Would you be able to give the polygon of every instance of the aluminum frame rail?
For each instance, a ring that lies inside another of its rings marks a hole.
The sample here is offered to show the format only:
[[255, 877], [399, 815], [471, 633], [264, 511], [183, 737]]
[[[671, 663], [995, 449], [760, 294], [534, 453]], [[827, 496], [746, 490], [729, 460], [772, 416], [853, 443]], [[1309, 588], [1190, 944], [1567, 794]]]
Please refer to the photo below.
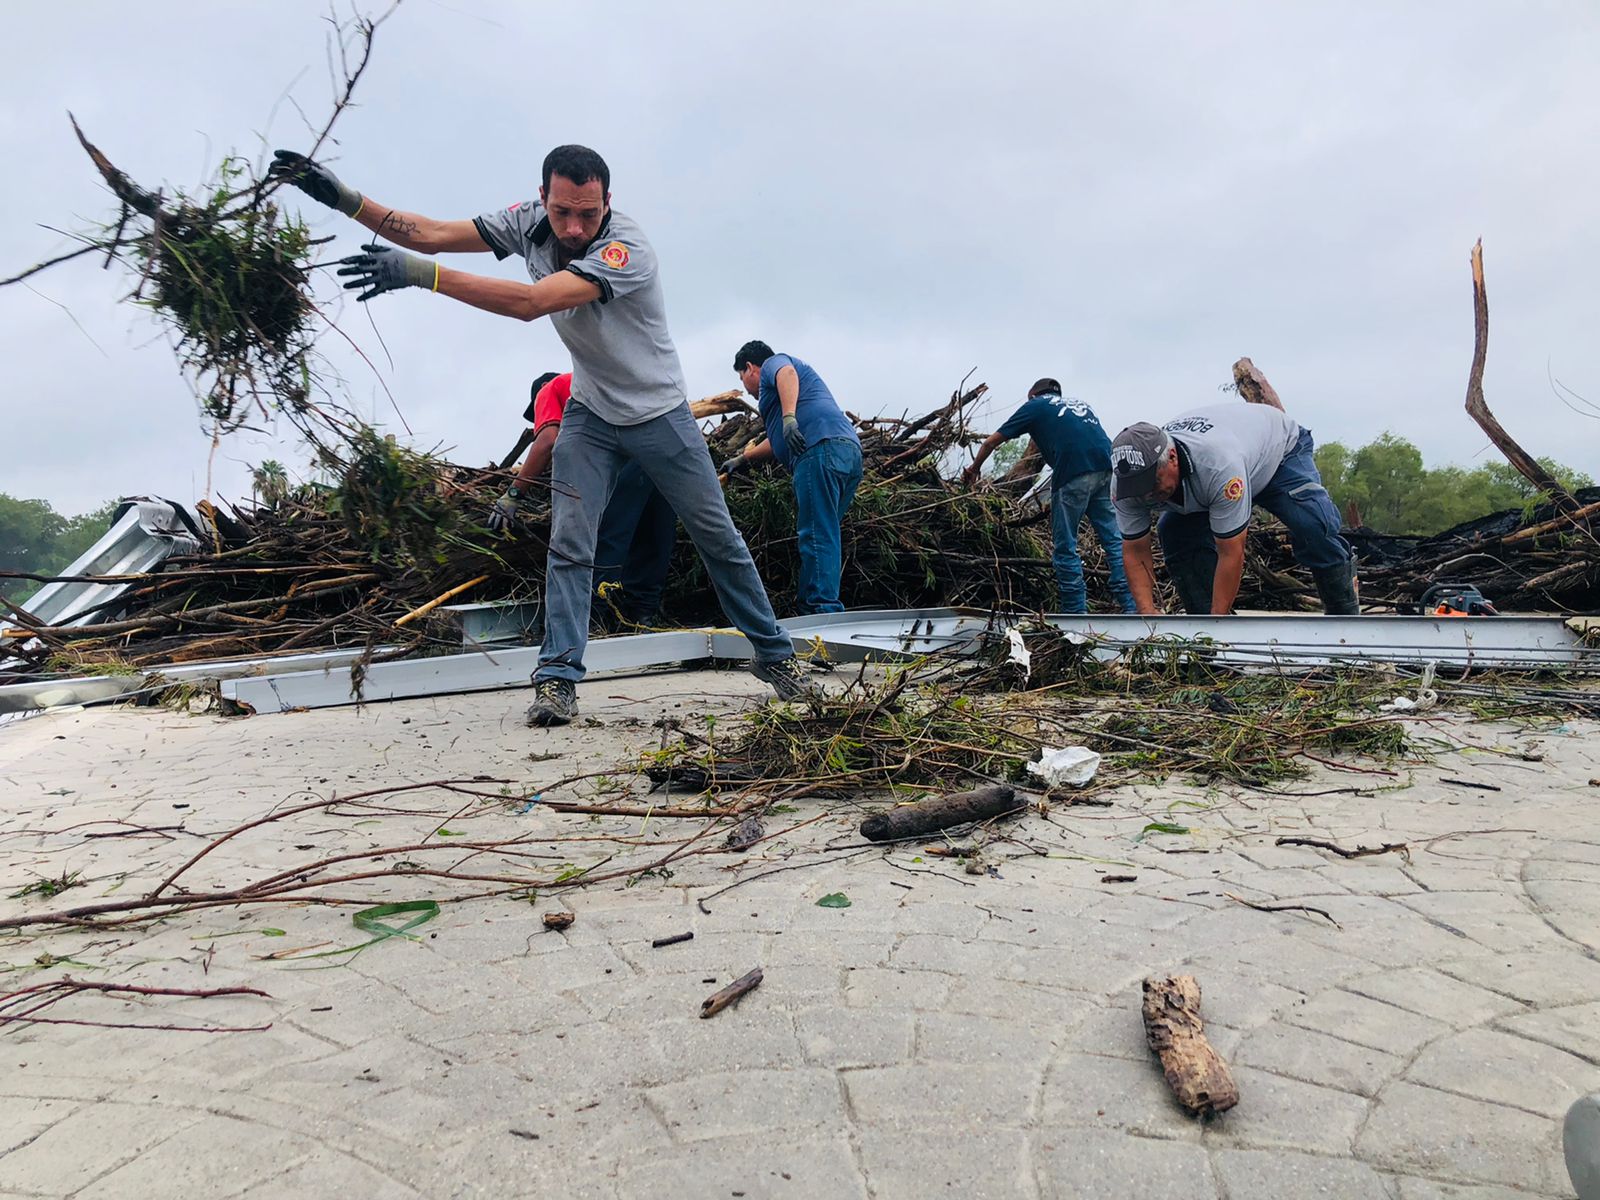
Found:
[[[1229, 665], [1303, 668], [1342, 662], [1387, 663], [1466, 669], [1600, 671], [1600, 655], [1561, 617], [1333, 617], [1306, 615], [1251, 615], [1223, 617], [1050, 615], [1043, 619], [1102, 659], [1117, 658], [1136, 646], [1165, 644]], [[350, 676], [332, 667], [222, 680], [221, 695], [261, 713], [525, 686], [539, 660], [536, 646], [372, 664], [366, 669], [360, 694], [352, 693]], [[986, 640], [1037, 618], [951, 609], [828, 613], [784, 621], [799, 652], [819, 645], [834, 662], [910, 658], [938, 652], [969, 656]], [[748, 660], [752, 653], [743, 636], [731, 630], [713, 629], [600, 638], [590, 641], [585, 661], [589, 671], [630, 671], [709, 659]]]
[[[171, 554], [199, 549], [191, 518], [173, 502], [138, 497], [127, 502], [108, 531], [77, 559], [60, 573], [65, 576], [142, 574], [152, 570]], [[25, 610], [45, 626], [81, 626], [108, 619], [109, 614], [102, 606], [122, 595], [133, 586], [132, 582], [60, 582], [43, 585], [29, 600]]]

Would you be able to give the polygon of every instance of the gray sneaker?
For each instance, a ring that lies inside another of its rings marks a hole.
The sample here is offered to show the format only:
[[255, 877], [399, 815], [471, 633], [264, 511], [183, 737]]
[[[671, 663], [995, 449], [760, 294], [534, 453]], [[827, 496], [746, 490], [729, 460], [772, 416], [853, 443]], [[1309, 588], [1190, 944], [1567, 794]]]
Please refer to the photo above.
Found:
[[548, 678], [534, 682], [535, 699], [527, 711], [527, 725], [532, 726], [549, 726], [569, 724], [578, 713], [578, 707], [575, 683], [559, 678]]
[[806, 668], [795, 655], [783, 659], [765, 662], [754, 661], [750, 671], [755, 677], [771, 686], [779, 699], [784, 701], [821, 699], [823, 690], [809, 677]]

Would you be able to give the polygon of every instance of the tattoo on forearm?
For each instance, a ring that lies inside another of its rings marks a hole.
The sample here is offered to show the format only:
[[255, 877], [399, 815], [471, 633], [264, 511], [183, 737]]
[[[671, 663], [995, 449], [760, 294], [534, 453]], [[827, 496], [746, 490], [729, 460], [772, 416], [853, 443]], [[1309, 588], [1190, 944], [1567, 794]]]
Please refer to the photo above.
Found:
[[385, 216], [380, 223], [378, 232], [390, 231], [398, 237], [410, 237], [418, 232], [418, 221], [401, 219], [397, 213], [391, 210]]

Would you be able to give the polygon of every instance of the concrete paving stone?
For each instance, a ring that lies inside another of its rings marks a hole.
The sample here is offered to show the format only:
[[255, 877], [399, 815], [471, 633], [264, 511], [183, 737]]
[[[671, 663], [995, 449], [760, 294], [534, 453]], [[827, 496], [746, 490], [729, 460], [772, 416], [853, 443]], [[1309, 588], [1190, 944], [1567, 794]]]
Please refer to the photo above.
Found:
[[472, 1034], [434, 1044], [454, 1061], [490, 1063], [505, 1066], [534, 1085], [535, 1095], [552, 1097], [589, 1096], [616, 1087], [628, 1087], [664, 1082], [673, 1064], [649, 1030], [589, 1023], [560, 1030], [543, 1030], [522, 1036], [502, 1033]]
[[[636, 971], [608, 946], [569, 947], [565, 950], [505, 960], [497, 966], [525, 991], [537, 996], [592, 987], [601, 987], [635, 978]], [[472, 984], [476, 969], [461, 971], [465, 983]], [[533, 936], [551, 936], [546, 933]]]
[[1534, 883], [1561, 882], [1600, 884], [1600, 857], [1593, 861], [1573, 860], [1554, 856], [1546, 857], [1543, 852], [1523, 864], [1521, 879], [1530, 889]]
[[[556, 1011], [570, 1014], [575, 1006], [595, 1020], [640, 1025], [696, 1014], [702, 1001], [730, 980], [730, 973], [680, 972], [675, 970], [652, 973], [601, 988], [582, 989], [574, 995], [546, 998], [546, 1004]], [[764, 994], [779, 981], [789, 982], [788, 972], [807, 971], [814, 968], [788, 968], [765, 977], [762, 986], [765, 1000], [772, 998]]]
[[[469, 1138], [425, 1154], [401, 1157], [387, 1172], [404, 1186], [432, 1200], [502, 1200], [506, 1197], [560, 1197], [564, 1200], [619, 1200], [623, 1194], [609, 1177], [609, 1163], [574, 1147], [559, 1148], [546, 1142], [543, 1126], [525, 1127], [513, 1119], [484, 1128]], [[538, 1137], [533, 1139], [511, 1132], [514, 1128]]]
[[1324, 897], [1334, 901], [1348, 894], [1349, 890], [1337, 877], [1325, 873], [1317, 867], [1268, 869], [1266, 870], [1230, 871], [1218, 877], [1219, 890], [1250, 889], [1280, 900], [1291, 900], [1314, 897]]
[[[692, 941], [654, 949], [648, 939], [613, 944], [610, 950], [626, 960], [639, 975], [669, 972], [698, 972], [703, 975], [718, 973], [737, 976], [766, 961], [767, 935], [751, 932], [697, 933]], [[649, 922], [653, 936], [667, 936], [689, 930], [687, 922], [680, 915], [674, 922]], [[581, 982], [566, 987], [580, 989], [585, 985]], [[551, 961], [558, 967], [562, 961], [558, 958]]]
[[1522, 894], [1472, 892], [1468, 893], [1431, 893], [1404, 898], [1397, 902], [1425, 915], [1434, 921], [1459, 931], [1475, 942], [1495, 952], [1524, 951], [1558, 947], [1563, 940], [1542, 917], [1529, 910], [1527, 899]]
[[954, 986], [953, 976], [934, 970], [903, 968], [882, 968], [869, 967], [847, 971], [845, 977], [844, 998], [850, 1008], [886, 1008], [899, 1011], [937, 1011], [943, 1008]]
[[[1421, 892], [1421, 887], [1401, 868], [1376, 864], [1373, 858], [1342, 861], [1318, 869], [1320, 873], [1341, 883], [1347, 891], [1353, 894], [1387, 897], [1411, 895]], [[1371, 864], [1356, 867], [1352, 864]]]
[[1562, 839], [1541, 847], [1529, 864], [1530, 868], [1535, 863], [1568, 863], [1600, 866], [1600, 843], [1564, 837]]
[[1235, 1066], [1233, 1072], [1241, 1096], [1239, 1104], [1216, 1120], [1206, 1131], [1207, 1144], [1245, 1148], [1278, 1148], [1344, 1156], [1351, 1154], [1353, 1141], [1368, 1113], [1368, 1100], [1346, 1092], [1280, 1076], [1251, 1067]]
[[1591, 1004], [1558, 1007], [1504, 1017], [1495, 1022], [1500, 1028], [1576, 1055], [1592, 1063], [1600, 1064], [1600, 1000]]
[[1064, 1034], [1062, 1049], [1066, 1052], [1147, 1061], [1151, 1055], [1145, 1036], [1139, 1002], [1125, 993], [1108, 1004], [1084, 1004], [1078, 1018]]
[[1407, 1080], [1498, 1104], [1511, 1105], [1559, 1120], [1575, 1100], [1600, 1086], [1600, 1068], [1555, 1048], [1508, 1033], [1484, 1029], [1469, 1029], [1432, 1043], [1425, 1048], [1406, 1072]]
[[1122, 939], [1107, 937], [1098, 946], [1050, 947], [1024, 952], [995, 971], [1001, 978], [1048, 987], [1069, 988], [1098, 996], [1114, 995], [1136, 987], [1145, 976], [1161, 970], [1174, 959], [1169, 946], [1154, 947], [1144, 934]]
[[1229, 1200], [1393, 1200], [1393, 1194], [1385, 1180], [1365, 1164], [1341, 1158], [1329, 1158], [1277, 1150], [1268, 1151], [1217, 1149], [1211, 1153], [1211, 1165]]
[[279, 1173], [284, 1164], [314, 1149], [315, 1144], [307, 1137], [291, 1135], [228, 1117], [207, 1116], [74, 1194], [84, 1200], [116, 1200], [136, 1196], [160, 1196], [165, 1200], [212, 1200], [217, 1197], [232, 1196]]
[[749, 1200], [866, 1200], [867, 1190], [845, 1137], [835, 1135], [808, 1141], [783, 1137], [732, 1137], [698, 1143], [624, 1164], [618, 1175], [617, 1194], [625, 1200], [656, 1200], [668, 1197], [729, 1197], [739, 1194]]
[[1000, 979], [980, 978], [959, 978], [955, 983], [943, 1006], [943, 1011], [1024, 1021], [1039, 1029], [1064, 1032], [1074, 1028], [1095, 1005], [1093, 1000], [1081, 993]]
[[319, 1145], [310, 1154], [274, 1176], [251, 1187], [239, 1194], [241, 1200], [300, 1200], [307, 1197], [358, 1197], [362, 1200], [423, 1200], [421, 1194], [369, 1165]]
[[438, 1016], [449, 1016], [466, 1008], [496, 1007], [513, 1002], [527, 995], [531, 984], [503, 966], [483, 963], [466, 970], [419, 950], [400, 958], [384, 953], [391, 947], [386, 943], [356, 957], [349, 966], [353, 972], [393, 987], [411, 1004]]
[[1231, 1060], [1238, 1065], [1258, 1068], [1282, 1076], [1367, 1097], [1373, 1097], [1385, 1083], [1399, 1075], [1407, 1060], [1402, 1057], [1352, 1043], [1308, 1029], [1273, 1022], [1248, 1031]]
[[88, 1105], [56, 1123], [25, 1144], [0, 1156], [0, 1188], [51, 1195], [71, 1194], [201, 1120], [200, 1114], [111, 1102]]
[[1008, 1067], [943, 1064], [919, 1064], [842, 1072], [850, 1106], [860, 1125], [882, 1124], [938, 1127], [951, 1123], [958, 1126], [986, 1123], [1013, 1128], [1026, 1126], [1032, 1117], [1039, 1076], [1034, 1072]]
[[843, 1097], [838, 1077], [832, 1070], [796, 1068], [785, 1070], [747, 1070], [729, 1073], [698, 1074], [682, 1082], [647, 1089], [643, 1095], [671, 1136], [682, 1143], [721, 1137], [756, 1136], [781, 1127], [787, 1136], [802, 1137], [845, 1124]]
[[897, 940], [894, 934], [874, 932], [857, 932], [848, 930], [837, 934], [822, 932], [787, 932], [771, 935], [766, 951], [767, 958], [761, 966], [775, 968], [792, 965], [828, 966], [840, 969], [886, 965]]
[[1197, 1145], [1155, 1140], [1112, 1130], [1073, 1128], [1047, 1128], [1043, 1133], [1036, 1161], [1036, 1174], [1044, 1200], [1216, 1200], [1219, 1195], [1205, 1150]]
[[858, 1010], [843, 1014], [837, 1007], [819, 1007], [794, 1013], [795, 1026], [805, 1060], [809, 1063], [836, 1069], [899, 1065], [910, 1061], [915, 1035], [915, 1019], [912, 1014], [873, 1010]]
[[82, 1101], [65, 1099], [41, 1099], [6, 1096], [0, 1098], [0, 1157], [28, 1143], [82, 1107]]
[[987, 940], [994, 922], [988, 913], [974, 903], [960, 904], [927, 900], [918, 901], [913, 894], [902, 899], [894, 908], [895, 928], [910, 933]]
[[1330, 990], [1315, 996], [1305, 1004], [1285, 1011], [1282, 1019], [1289, 1024], [1325, 1033], [1343, 1040], [1402, 1056], [1408, 1056], [1421, 1046], [1447, 1032], [1450, 1027], [1439, 1021], [1345, 990]]
[[1434, 964], [1438, 969], [1459, 980], [1491, 989], [1529, 1004], [1542, 1007], [1578, 1004], [1589, 1001], [1600, 995], [1600, 963], [1574, 948], [1570, 949], [1499, 954], [1478, 958], [1446, 961]]
[[1172, 929], [1216, 906], [1215, 899], [1199, 897], [1183, 897], [1171, 899], [1134, 893], [1107, 893], [1103, 898], [1085, 909], [1081, 919], [1146, 930]]
[[[893, 934], [902, 922], [896, 910], [899, 899], [895, 889], [888, 889], [885, 881], [860, 879], [844, 870], [829, 876], [827, 883], [813, 883], [803, 894], [803, 900], [794, 911], [792, 922], [784, 931], [783, 936], [798, 933], [846, 934], [859, 938], [866, 934]], [[850, 907], [840, 909], [817, 906], [816, 901], [833, 892], [843, 892], [853, 901]], [[886, 895], [881, 902], [868, 903], [864, 889], [875, 885], [896, 898], [891, 900]], [[915, 884], [918, 880], [908, 876], [902, 881]]]
[[802, 1065], [802, 1047], [790, 1013], [763, 1008], [759, 987], [730, 1009], [707, 1021], [695, 1014], [651, 1026], [648, 1032], [657, 1056], [665, 1065], [659, 1082], [670, 1082], [701, 1073]]
[[1021, 1131], [952, 1129], [933, 1132], [868, 1127], [859, 1133], [860, 1159], [874, 1197], [960, 1196], [981, 1200], [1036, 1200], [1037, 1192], [1030, 1160], [1028, 1136]]
[[925, 1013], [918, 1017], [915, 1050], [918, 1060], [933, 1062], [1008, 1063], [1030, 1070], [1043, 1067], [1061, 1045], [1065, 1036], [1064, 1030], [1038, 1027], [1029, 1023], [998, 1018], [949, 1013]]
[[1113, 1058], [1067, 1052], [1051, 1064], [1045, 1076], [1040, 1117], [1041, 1128], [1082, 1127], [1125, 1130], [1143, 1138], [1197, 1140], [1202, 1129], [1177, 1103], [1154, 1056], [1147, 1051], [1142, 1059]]
[[[1391, 1177], [1398, 1190], [1399, 1200], [1526, 1200], [1537, 1193], [1492, 1186], [1463, 1185], [1406, 1175]], [[1570, 1189], [1557, 1193], [1539, 1193], [1539, 1195], [1557, 1195], [1566, 1200], [1571, 1194]]]
[[1233, 1027], [1248, 1029], [1273, 1019], [1290, 1008], [1304, 1003], [1307, 998], [1305, 994], [1275, 981], [1259, 968], [1222, 963], [1214, 955], [1209, 962], [1182, 962], [1166, 974], [1193, 974], [1201, 986], [1202, 1016], [1209, 1027], [1213, 1022]]
[[1458, 1028], [1480, 1025], [1494, 1018], [1527, 1011], [1524, 1005], [1492, 991], [1466, 983], [1430, 968], [1414, 967], [1387, 971], [1345, 984], [1345, 990], [1439, 1020]]
[[1375, 1166], [1459, 1183], [1498, 1184], [1563, 1195], [1567, 1179], [1559, 1147], [1559, 1126], [1547, 1119], [1496, 1104], [1469, 1100], [1401, 1081], [1385, 1089], [1357, 1142], [1357, 1156]]
[[954, 974], [999, 974], [1022, 953], [1015, 945], [996, 941], [969, 941], [948, 937], [915, 934], [904, 937], [890, 955], [890, 966], [915, 970], [938, 971]]

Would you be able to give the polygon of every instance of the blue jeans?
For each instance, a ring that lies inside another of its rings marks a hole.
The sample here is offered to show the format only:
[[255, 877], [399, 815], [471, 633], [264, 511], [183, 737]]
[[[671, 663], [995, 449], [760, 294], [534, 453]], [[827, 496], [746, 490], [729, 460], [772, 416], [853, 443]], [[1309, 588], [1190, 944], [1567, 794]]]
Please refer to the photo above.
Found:
[[552, 459], [552, 526], [546, 576], [546, 622], [535, 680], [558, 678], [576, 682], [584, 677], [583, 657], [587, 645], [598, 529], [620, 475], [630, 462], [636, 463], [679, 518], [702, 557], [725, 615], [748, 638], [758, 662], [771, 662], [793, 657], [793, 642], [778, 625], [747, 546], [731, 520], [707, 445], [685, 403], [657, 418], [632, 426], [612, 425], [575, 401], [568, 404]]
[[[1341, 520], [1314, 463], [1314, 444], [1310, 430], [1302, 429], [1294, 449], [1286, 456], [1265, 488], [1254, 496], [1254, 503], [1265, 508], [1287, 526], [1296, 560], [1314, 571], [1343, 566], [1351, 560], [1350, 546], [1341, 538]], [[1192, 613], [1210, 613], [1217, 554], [1207, 512], [1188, 514], [1167, 513], [1161, 517], [1157, 527], [1164, 554], [1186, 608]]]
[[862, 448], [854, 438], [828, 438], [811, 445], [793, 465], [793, 483], [796, 499], [800, 568], [797, 600], [801, 613], [844, 612], [840, 597], [842, 564], [841, 519], [853, 500], [863, 472]]
[[1109, 575], [1108, 584], [1112, 599], [1125, 614], [1135, 612], [1136, 608], [1127, 580], [1122, 553], [1122, 540], [1110, 494], [1110, 471], [1085, 473], [1057, 481], [1052, 494], [1053, 565], [1058, 587], [1059, 612], [1079, 615], [1087, 612], [1086, 588], [1077, 539], [1082, 520], [1087, 515], [1104, 550]]
[[611, 500], [606, 507], [600, 523], [595, 554], [594, 584], [597, 590], [602, 583], [619, 583], [623, 590], [617, 607], [625, 619], [639, 624], [654, 618], [661, 607], [661, 598], [676, 540], [677, 515], [637, 462], [628, 464], [619, 472]]

